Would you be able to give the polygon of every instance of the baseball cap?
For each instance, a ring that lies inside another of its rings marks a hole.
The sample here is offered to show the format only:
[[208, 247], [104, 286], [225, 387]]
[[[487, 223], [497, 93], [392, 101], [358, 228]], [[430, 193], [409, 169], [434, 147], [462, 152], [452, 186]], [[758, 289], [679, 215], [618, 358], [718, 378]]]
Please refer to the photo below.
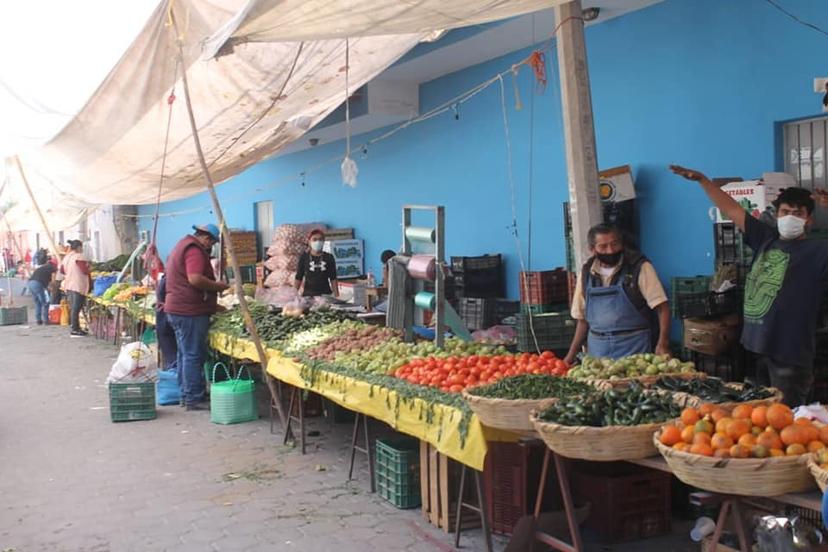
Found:
[[191, 227], [195, 230], [205, 232], [211, 235], [211, 236], [215, 241], [219, 241], [219, 237], [220, 235], [218, 227], [215, 224], [209, 223], [207, 224], [194, 225]]

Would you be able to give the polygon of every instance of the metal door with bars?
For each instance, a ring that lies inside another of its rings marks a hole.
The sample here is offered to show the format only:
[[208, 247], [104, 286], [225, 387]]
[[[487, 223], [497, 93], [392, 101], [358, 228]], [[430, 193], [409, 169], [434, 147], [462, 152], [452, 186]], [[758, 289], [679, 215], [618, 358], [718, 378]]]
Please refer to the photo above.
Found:
[[825, 148], [828, 141], [828, 118], [822, 117], [788, 123], [784, 124], [784, 141], [785, 161], [784, 170], [795, 178], [800, 186], [808, 189], [821, 188], [828, 188], [828, 177], [825, 170]]

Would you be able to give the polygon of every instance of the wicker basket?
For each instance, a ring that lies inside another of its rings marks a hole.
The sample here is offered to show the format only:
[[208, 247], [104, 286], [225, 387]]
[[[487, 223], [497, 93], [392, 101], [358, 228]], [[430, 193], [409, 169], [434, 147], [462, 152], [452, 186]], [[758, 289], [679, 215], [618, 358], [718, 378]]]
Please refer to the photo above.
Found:
[[553, 398], [537, 399], [519, 399], [515, 400], [474, 396], [463, 389], [462, 394], [471, 409], [478, 417], [483, 425], [499, 429], [536, 435], [534, 426], [528, 417], [533, 410], [541, 410], [548, 407], [557, 399]]
[[[749, 405], [753, 407], [764, 406], [769, 406], [775, 403], [781, 402], [784, 396], [782, 391], [776, 388], [770, 388], [774, 393], [771, 397], [764, 399], [759, 399], [743, 402], [733, 402], [715, 403], [719, 406], [725, 409], [730, 410], [740, 405]], [[728, 386], [740, 389], [745, 385], [741, 383], [727, 383]], [[698, 399], [702, 402], [706, 402], [700, 399]]]
[[814, 486], [814, 479], [808, 469], [809, 455], [777, 457], [758, 459], [747, 458], [743, 459], [709, 457], [676, 450], [660, 443], [660, 430], [652, 438], [654, 445], [665, 459], [674, 475], [685, 484], [712, 492], [737, 495], [771, 497], [784, 494], [811, 490]]
[[635, 460], [657, 455], [652, 439], [652, 434], [666, 422], [633, 426], [610, 426], [604, 427], [568, 426], [542, 421], [537, 418], [537, 411], [533, 411], [530, 417], [538, 434], [551, 450], [567, 458], [597, 461]]
[[823, 494], [828, 486], [828, 470], [821, 468], [819, 464], [816, 462], [815, 455], [811, 454], [809, 457], [807, 464], [810, 472]]

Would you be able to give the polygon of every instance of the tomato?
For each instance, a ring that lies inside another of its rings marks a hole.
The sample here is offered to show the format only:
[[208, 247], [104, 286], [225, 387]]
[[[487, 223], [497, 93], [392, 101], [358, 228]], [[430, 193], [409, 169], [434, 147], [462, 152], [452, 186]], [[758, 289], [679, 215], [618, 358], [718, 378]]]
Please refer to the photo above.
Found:
[[458, 384], [456, 385], [452, 385], [449, 389], [449, 391], [454, 393], [458, 393], [463, 390], [463, 386]]

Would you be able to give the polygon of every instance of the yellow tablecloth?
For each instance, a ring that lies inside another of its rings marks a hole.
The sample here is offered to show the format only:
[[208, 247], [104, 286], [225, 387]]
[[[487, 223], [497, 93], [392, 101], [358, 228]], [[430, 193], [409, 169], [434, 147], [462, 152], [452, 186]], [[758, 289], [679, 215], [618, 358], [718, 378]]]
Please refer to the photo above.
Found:
[[[311, 386], [302, 378], [300, 372], [302, 365], [291, 359], [282, 356], [278, 350], [267, 349], [268, 363], [267, 370], [270, 375], [288, 384], [315, 392], [344, 407], [382, 421], [399, 431], [430, 443], [440, 452], [462, 463], [482, 471], [487, 450], [487, 441], [514, 441], [518, 437], [511, 433], [494, 431], [483, 427], [475, 415], [471, 416], [465, 443], [461, 444], [460, 434], [461, 412], [455, 408], [437, 404], [433, 406], [434, 416], [430, 424], [423, 419], [427, 405], [424, 400], [416, 399], [400, 403], [398, 413], [396, 405], [396, 392], [378, 386], [374, 386], [362, 381], [332, 373], [321, 376]], [[258, 356], [254, 345], [250, 340], [234, 339], [222, 334], [210, 333], [210, 344], [216, 350], [231, 357], [259, 362]]]

